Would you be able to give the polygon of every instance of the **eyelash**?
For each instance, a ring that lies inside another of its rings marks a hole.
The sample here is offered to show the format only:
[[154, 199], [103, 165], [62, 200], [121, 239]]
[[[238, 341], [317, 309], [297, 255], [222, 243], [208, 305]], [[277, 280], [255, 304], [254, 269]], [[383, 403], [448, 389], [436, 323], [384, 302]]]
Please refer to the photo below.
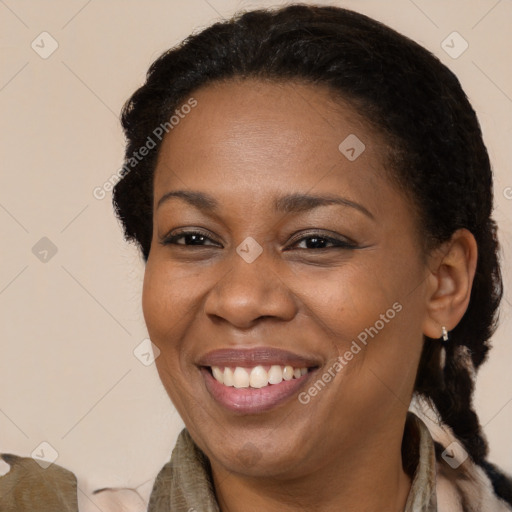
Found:
[[[311, 233], [302, 234], [302, 236], [291, 242], [295, 244], [302, 241], [315, 238], [325, 241], [332, 245], [328, 247], [315, 248], [303, 248], [300, 250], [315, 250], [338, 249], [355, 249], [356, 245], [355, 242], [342, 240], [325, 235], [320, 232], [309, 232]], [[186, 230], [164, 237], [161, 242], [162, 245], [175, 245], [183, 247], [207, 247], [212, 245], [196, 244], [198, 245], [190, 244], [177, 243], [178, 240], [187, 236], [198, 236], [217, 243], [204, 232], [197, 230]]]

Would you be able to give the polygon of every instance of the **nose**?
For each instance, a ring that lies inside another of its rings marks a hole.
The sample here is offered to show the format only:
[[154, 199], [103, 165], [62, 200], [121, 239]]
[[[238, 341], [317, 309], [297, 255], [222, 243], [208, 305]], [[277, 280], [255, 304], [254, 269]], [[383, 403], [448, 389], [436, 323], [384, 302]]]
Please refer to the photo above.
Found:
[[205, 312], [208, 316], [222, 319], [240, 329], [249, 329], [264, 318], [271, 318], [286, 321], [290, 320], [297, 314], [297, 306], [292, 293], [268, 257], [263, 254], [253, 262], [247, 263], [235, 251], [229, 263], [231, 267], [215, 284], [210, 291], [205, 302]]

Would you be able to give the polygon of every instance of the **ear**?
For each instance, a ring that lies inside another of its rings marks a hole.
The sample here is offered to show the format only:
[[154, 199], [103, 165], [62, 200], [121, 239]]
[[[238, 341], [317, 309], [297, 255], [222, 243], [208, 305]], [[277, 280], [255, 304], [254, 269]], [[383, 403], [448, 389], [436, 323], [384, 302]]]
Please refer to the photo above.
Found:
[[429, 256], [429, 274], [427, 280], [427, 309], [423, 325], [423, 333], [430, 338], [441, 338], [443, 325], [449, 331], [455, 328], [462, 318], [467, 309], [469, 303], [473, 281], [476, 270], [478, 251], [476, 242], [472, 233], [466, 229], [459, 229], [452, 236], [450, 240], [439, 247]]

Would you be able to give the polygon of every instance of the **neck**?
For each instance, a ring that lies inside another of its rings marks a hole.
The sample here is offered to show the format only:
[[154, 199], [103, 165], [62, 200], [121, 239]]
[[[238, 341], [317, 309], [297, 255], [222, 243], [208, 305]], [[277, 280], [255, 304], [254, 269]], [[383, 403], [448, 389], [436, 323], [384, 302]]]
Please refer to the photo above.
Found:
[[412, 481], [402, 468], [401, 439], [392, 444], [389, 439], [382, 436], [376, 439], [374, 434], [373, 439], [360, 440], [358, 445], [350, 444], [348, 448], [344, 446], [333, 456], [326, 457], [322, 466], [302, 475], [289, 478], [285, 475], [260, 476], [254, 477], [231, 472], [212, 464], [212, 472], [218, 503], [222, 512], [254, 512], [264, 510], [268, 512], [294, 512], [298, 510], [314, 510], [318, 512], [383, 512], [381, 511], [399, 512], [404, 510]]

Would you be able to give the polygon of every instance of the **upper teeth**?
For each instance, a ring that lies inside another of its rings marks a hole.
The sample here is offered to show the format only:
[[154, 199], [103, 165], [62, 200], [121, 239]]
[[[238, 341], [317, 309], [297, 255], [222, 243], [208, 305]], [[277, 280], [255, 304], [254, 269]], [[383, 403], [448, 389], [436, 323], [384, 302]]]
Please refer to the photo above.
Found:
[[308, 368], [296, 368], [289, 366], [271, 365], [268, 371], [262, 366], [256, 366], [252, 368], [237, 367], [233, 368], [226, 366], [223, 370], [217, 366], [211, 367], [214, 378], [219, 382], [227, 386], [238, 388], [245, 388], [249, 387], [256, 388], [261, 388], [270, 384], [278, 384], [284, 380], [289, 380], [300, 377], [308, 372]]

